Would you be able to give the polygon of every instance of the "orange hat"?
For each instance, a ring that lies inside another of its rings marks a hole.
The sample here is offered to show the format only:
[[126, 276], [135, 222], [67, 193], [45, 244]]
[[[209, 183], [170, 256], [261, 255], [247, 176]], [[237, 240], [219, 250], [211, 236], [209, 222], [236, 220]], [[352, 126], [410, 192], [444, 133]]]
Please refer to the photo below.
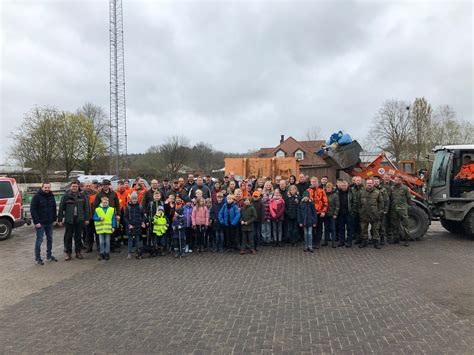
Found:
[[258, 191], [254, 191], [252, 195], [252, 197], [258, 197], [256, 198], [260, 197], [261, 193]]

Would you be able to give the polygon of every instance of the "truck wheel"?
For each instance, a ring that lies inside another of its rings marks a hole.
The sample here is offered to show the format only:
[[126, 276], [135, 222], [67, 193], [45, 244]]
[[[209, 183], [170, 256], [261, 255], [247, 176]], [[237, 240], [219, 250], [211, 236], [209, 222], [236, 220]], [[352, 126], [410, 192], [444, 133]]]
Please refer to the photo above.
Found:
[[470, 237], [474, 237], [474, 209], [472, 209], [466, 216], [463, 222], [463, 229], [465, 234]]
[[0, 219], [0, 241], [8, 239], [10, 237], [12, 230], [12, 226], [11, 222], [6, 219], [2, 219], [4, 218]]
[[463, 222], [447, 220], [442, 218], [440, 220], [441, 224], [445, 229], [451, 233], [456, 234], [462, 234], [463, 232], [463, 227], [462, 223]]
[[409, 207], [408, 213], [409, 221], [409, 232], [410, 236], [416, 240], [421, 240], [425, 235], [429, 227], [430, 222], [427, 213], [421, 208], [415, 205]]

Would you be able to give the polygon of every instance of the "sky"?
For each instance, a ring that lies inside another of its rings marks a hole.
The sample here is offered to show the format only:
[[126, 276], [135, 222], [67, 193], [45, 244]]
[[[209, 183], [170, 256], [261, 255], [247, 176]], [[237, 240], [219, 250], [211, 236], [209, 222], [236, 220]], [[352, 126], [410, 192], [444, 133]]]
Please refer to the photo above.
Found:
[[[143, 1], [123, 0], [128, 140], [129, 153], [144, 152], [150, 145], [159, 145], [172, 135], [185, 135], [193, 144], [204, 140], [216, 149], [231, 152], [241, 152], [278, 145], [281, 134], [304, 140], [309, 128], [319, 126], [323, 138], [340, 129], [363, 141], [377, 112], [386, 99], [413, 100], [424, 95], [434, 107], [447, 104], [452, 106], [460, 119], [473, 121], [473, 6], [471, 1], [173, 1]], [[1, 0], [0, 6], [0, 164], [8, 159], [11, 133], [21, 123], [25, 114], [36, 105], [51, 105], [63, 110], [74, 111], [87, 102], [102, 106], [109, 113], [109, 5], [107, 0]]]

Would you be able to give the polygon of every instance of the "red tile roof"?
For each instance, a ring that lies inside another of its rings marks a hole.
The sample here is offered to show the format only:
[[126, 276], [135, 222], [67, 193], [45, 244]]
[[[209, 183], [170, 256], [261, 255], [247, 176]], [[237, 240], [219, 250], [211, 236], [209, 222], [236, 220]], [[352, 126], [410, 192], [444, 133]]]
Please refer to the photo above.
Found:
[[322, 140], [302, 141], [298, 141], [290, 136], [277, 146], [274, 148], [262, 148], [254, 154], [257, 157], [273, 157], [281, 149], [286, 155], [288, 157], [294, 156], [297, 150], [302, 150], [304, 153], [304, 159], [299, 161], [301, 166], [312, 166], [323, 167], [328, 165], [324, 160], [314, 153], [326, 142]]

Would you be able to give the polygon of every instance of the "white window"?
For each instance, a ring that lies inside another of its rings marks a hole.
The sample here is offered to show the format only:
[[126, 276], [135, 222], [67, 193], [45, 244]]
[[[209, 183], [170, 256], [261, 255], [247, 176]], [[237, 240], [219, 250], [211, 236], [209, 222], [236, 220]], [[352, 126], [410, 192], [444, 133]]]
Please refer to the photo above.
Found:
[[277, 157], [285, 157], [285, 152], [281, 150], [280, 150], [274, 155]]
[[298, 160], [303, 160], [304, 158], [304, 152], [300, 150], [297, 150], [295, 153], [295, 158]]

